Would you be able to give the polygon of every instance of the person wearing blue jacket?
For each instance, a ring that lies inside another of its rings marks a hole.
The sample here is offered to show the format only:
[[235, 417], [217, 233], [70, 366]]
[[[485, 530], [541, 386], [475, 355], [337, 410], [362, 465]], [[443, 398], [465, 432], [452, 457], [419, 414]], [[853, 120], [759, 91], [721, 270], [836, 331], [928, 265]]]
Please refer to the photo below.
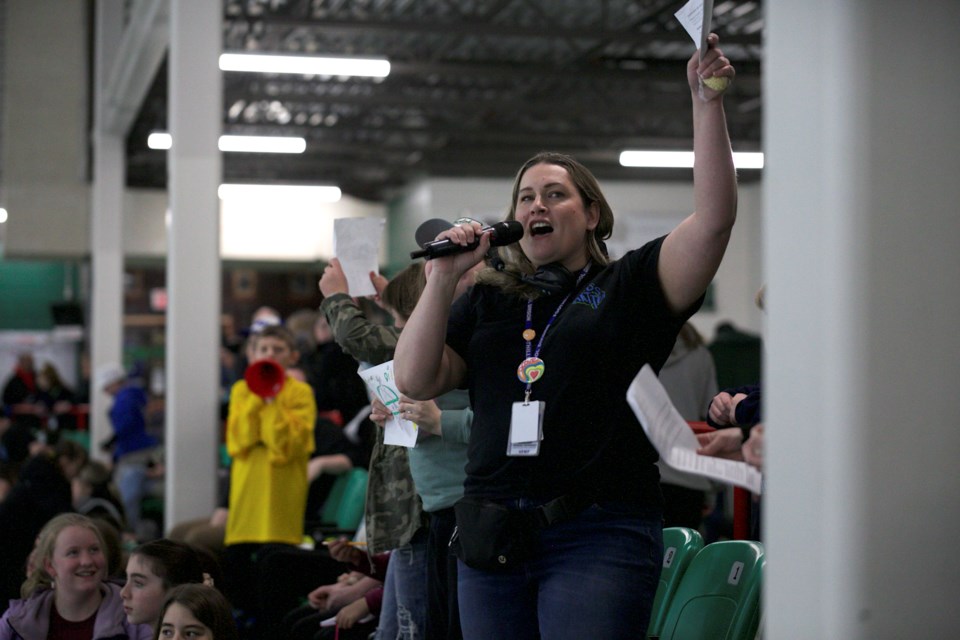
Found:
[[150, 480], [148, 472], [150, 463], [155, 455], [158, 440], [146, 432], [145, 410], [147, 402], [147, 395], [143, 387], [128, 380], [124, 369], [116, 364], [107, 364], [97, 369], [96, 386], [114, 398], [109, 414], [114, 433], [112, 454], [114, 465], [114, 479], [121, 495], [129, 529], [140, 538], [145, 537], [141, 514], [141, 503], [147, 492]]

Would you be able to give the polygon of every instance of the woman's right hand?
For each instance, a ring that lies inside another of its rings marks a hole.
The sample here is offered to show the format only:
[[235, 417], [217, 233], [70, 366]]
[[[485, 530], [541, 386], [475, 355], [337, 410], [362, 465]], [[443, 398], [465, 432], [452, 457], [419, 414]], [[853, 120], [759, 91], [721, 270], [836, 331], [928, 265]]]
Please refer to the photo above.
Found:
[[390, 418], [392, 414], [378, 398], [374, 398], [371, 403], [371, 409], [370, 420], [375, 423], [378, 427], [383, 428], [386, 420]]
[[480, 238], [479, 244], [473, 251], [466, 251], [430, 260], [431, 266], [427, 274], [434, 273], [455, 276], [457, 281], [465, 273], [484, 259], [486, 253], [490, 247], [489, 233], [483, 233], [483, 226], [477, 221], [459, 223], [437, 235], [436, 240], [449, 240], [454, 243], [465, 247], [472, 243], [475, 239]]

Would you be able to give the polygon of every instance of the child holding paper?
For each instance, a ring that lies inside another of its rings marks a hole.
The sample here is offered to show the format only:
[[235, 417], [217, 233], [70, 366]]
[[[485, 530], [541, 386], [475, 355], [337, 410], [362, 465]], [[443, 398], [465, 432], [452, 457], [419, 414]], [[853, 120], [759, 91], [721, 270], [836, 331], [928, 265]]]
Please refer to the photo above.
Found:
[[[421, 634], [426, 630], [426, 637], [460, 638], [455, 584], [456, 572], [450, 570], [448, 542], [455, 523], [452, 506], [462, 494], [467, 441], [472, 417], [466, 392], [459, 389], [436, 399], [414, 404], [406, 398], [400, 397], [399, 409], [409, 412], [403, 418], [417, 423], [419, 427], [415, 448], [383, 446], [383, 430], [379, 430], [371, 461], [370, 481], [395, 488], [390, 492], [369, 491], [367, 496], [376, 496], [377, 504], [368, 501], [366, 510], [368, 541], [372, 553], [390, 550], [389, 541], [397, 542], [386, 580], [384, 611], [389, 611], [389, 599], [394, 596], [414, 599], [402, 604], [410, 611], [418, 610], [417, 624]], [[336, 340], [345, 351], [359, 360], [378, 365], [391, 360], [400, 331], [416, 304], [425, 282], [424, 264], [415, 263], [402, 270], [386, 287], [379, 287], [381, 305], [389, 311], [395, 320], [393, 328], [372, 324], [347, 294], [347, 285], [338, 261], [334, 259], [324, 272], [320, 287], [325, 296], [320, 310], [327, 315]], [[472, 284], [472, 272], [463, 278], [463, 289]], [[381, 628], [391, 623], [386, 614], [381, 619]]]

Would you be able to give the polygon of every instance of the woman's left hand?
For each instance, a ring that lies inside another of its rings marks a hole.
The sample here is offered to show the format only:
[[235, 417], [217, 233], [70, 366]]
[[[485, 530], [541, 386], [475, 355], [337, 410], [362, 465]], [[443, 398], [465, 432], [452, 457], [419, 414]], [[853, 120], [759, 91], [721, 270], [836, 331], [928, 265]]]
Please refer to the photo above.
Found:
[[719, 37], [714, 32], [707, 37], [707, 49], [701, 61], [699, 51], [695, 52], [688, 62], [687, 69], [688, 80], [692, 93], [704, 102], [712, 101], [722, 95], [728, 88], [735, 76], [735, 70], [730, 61], [718, 47]]
[[337, 258], [333, 258], [325, 268], [318, 285], [319, 288], [324, 297], [328, 297], [337, 293], [349, 293], [347, 280], [339, 261]]
[[441, 435], [441, 411], [433, 400], [423, 401], [415, 401], [404, 395], [401, 395], [399, 406], [401, 418], [416, 423], [418, 427], [433, 435]]

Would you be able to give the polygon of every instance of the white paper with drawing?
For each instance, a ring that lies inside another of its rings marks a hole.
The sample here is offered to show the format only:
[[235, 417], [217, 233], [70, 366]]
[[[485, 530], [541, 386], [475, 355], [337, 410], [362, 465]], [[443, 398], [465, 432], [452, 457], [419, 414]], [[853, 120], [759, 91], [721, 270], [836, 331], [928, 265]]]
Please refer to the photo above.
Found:
[[699, 446], [696, 436], [673, 405], [667, 393], [649, 365], [645, 365], [633, 380], [627, 392], [627, 400], [640, 422], [648, 438], [659, 453], [663, 462], [669, 466], [678, 470], [698, 474], [718, 481], [743, 487], [757, 494], [761, 493], [762, 475], [755, 467], [743, 462], [697, 454]]
[[399, 408], [400, 394], [395, 385], [393, 366], [392, 360], [379, 365], [358, 371], [371, 393], [385, 405], [392, 415], [386, 422], [384, 426], [384, 444], [414, 447], [417, 441], [418, 427], [414, 422], [400, 418]]
[[370, 280], [370, 272], [378, 272], [378, 264], [380, 240], [385, 222], [382, 218], [361, 217], [359, 218], [338, 218], [334, 220], [334, 229], [333, 248], [347, 279], [349, 294], [354, 297], [373, 296], [376, 292]]

